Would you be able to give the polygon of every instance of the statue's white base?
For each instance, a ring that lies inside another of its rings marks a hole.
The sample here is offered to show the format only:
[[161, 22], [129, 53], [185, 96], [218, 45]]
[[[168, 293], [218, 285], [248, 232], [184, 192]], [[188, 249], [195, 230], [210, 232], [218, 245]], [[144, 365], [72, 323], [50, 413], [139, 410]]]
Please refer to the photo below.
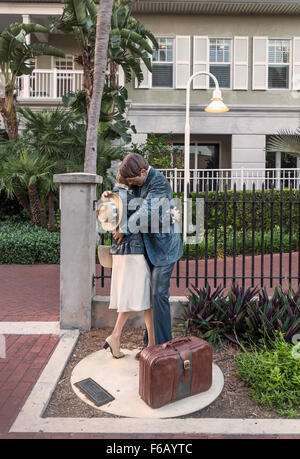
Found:
[[[142, 418], [166, 418], [179, 416], [189, 414], [204, 408], [211, 404], [219, 395], [223, 389], [224, 381], [223, 375], [220, 369], [217, 365], [213, 364], [213, 380], [211, 388], [207, 391], [178, 401], [164, 406], [157, 409], [153, 409], [146, 404], [139, 396], [139, 363], [134, 357], [139, 349], [132, 350], [120, 349], [127, 355], [120, 359], [113, 358], [109, 349], [105, 350], [102, 349], [91, 354], [79, 362], [73, 370], [71, 377], [71, 382], [74, 392], [84, 401], [97, 409], [116, 415], [120, 416]], [[87, 378], [91, 378], [111, 394], [116, 399], [99, 407], [98, 407], [83, 394], [75, 385], [73, 384]]]

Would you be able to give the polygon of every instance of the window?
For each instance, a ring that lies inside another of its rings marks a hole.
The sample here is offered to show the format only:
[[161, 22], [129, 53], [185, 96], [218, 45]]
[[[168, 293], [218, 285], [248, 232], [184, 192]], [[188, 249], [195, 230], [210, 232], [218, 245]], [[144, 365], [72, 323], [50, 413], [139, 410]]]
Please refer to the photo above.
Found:
[[74, 59], [72, 55], [66, 55], [66, 57], [65, 58], [59, 57], [58, 56], [55, 60], [55, 67], [60, 70], [74, 70]]
[[[219, 169], [219, 143], [210, 143], [190, 142], [190, 169]], [[184, 159], [184, 143], [174, 142], [172, 145], [182, 151], [182, 156]]]
[[289, 76], [290, 72], [289, 68], [290, 64], [290, 40], [272, 40], [274, 39], [268, 41], [268, 89], [289, 89]]
[[158, 50], [154, 50], [152, 57], [152, 87], [167, 88], [173, 88], [173, 74], [174, 52], [174, 40], [171, 38], [159, 38], [157, 39], [159, 46]]
[[[220, 88], [231, 88], [231, 39], [216, 39], [214, 38], [209, 40], [209, 72], [213, 74], [217, 79], [219, 83]], [[210, 88], [214, 88], [216, 86], [211, 78], [209, 84]]]

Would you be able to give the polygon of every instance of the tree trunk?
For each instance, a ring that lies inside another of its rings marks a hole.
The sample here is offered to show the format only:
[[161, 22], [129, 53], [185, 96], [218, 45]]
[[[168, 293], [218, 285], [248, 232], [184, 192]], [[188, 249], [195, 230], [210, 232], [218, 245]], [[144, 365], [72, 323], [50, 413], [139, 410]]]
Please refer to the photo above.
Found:
[[89, 113], [89, 109], [91, 104], [93, 89], [93, 74], [94, 68], [89, 55], [88, 51], [84, 51], [82, 54], [83, 78], [83, 85], [85, 92], [86, 96], [87, 114]]
[[48, 195], [48, 230], [50, 231], [54, 231], [55, 229], [55, 219], [54, 200], [54, 195], [52, 191], [50, 191]]
[[31, 213], [30, 205], [28, 199], [28, 195], [23, 193], [17, 192], [15, 192], [16, 197], [21, 206], [24, 208], [27, 213], [29, 218], [31, 219], [32, 218]]
[[97, 19], [94, 65], [93, 86], [93, 91], [92, 98], [88, 115], [88, 124], [86, 144], [85, 155], [84, 172], [96, 174], [97, 158], [97, 146], [98, 128], [100, 113], [103, 89], [105, 82], [105, 78], [107, 63], [107, 53], [113, 3], [113, 0], [101, 0], [99, 7]]
[[46, 205], [44, 204], [42, 205], [41, 203], [40, 207], [41, 217], [41, 225], [42, 227], [47, 228], [47, 214]]
[[39, 197], [38, 192], [35, 186], [31, 186], [33, 187], [28, 188], [29, 199], [31, 211], [32, 218], [31, 219], [33, 223], [39, 226], [41, 226], [42, 217], [41, 214], [40, 200]]
[[0, 99], [0, 112], [2, 116], [5, 130], [10, 140], [18, 139], [18, 121], [15, 106], [16, 99], [13, 93], [12, 94], [6, 89], [6, 97]]

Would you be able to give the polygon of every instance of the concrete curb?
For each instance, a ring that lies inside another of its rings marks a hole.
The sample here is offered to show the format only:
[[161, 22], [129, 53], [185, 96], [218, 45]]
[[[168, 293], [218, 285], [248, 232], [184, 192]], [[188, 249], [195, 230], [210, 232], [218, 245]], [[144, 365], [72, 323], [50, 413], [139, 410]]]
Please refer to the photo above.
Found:
[[192, 434], [197, 435], [201, 434], [214, 435], [300, 435], [300, 420], [278, 419], [244, 419], [206, 418], [198, 419], [194, 418], [178, 419], [111, 418], [42, 418], [43, 414], [69, 358], [76, 344], [79, 334], [79, 330], [61, 330], [59, 342], [49, 361], [15, 421], [11, 427], [9, 433], [35, 433], [39, 432], [66, 433], [132, 434]]

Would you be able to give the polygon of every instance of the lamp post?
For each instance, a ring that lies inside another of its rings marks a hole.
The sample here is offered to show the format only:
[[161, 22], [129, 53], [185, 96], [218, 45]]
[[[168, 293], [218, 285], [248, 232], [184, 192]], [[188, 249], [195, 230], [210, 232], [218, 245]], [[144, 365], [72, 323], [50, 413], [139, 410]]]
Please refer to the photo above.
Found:
[[206, 112], [213, 113], [223, 113], [229, 111], [229, 109], [223, 102], [222, 95], [220, 90], [218, 81], [214, 75], [209, 72], [203, 71], [199, 71], [194, 74], [189, 78], [186, 89], [186, 120], [185, 127], [184, 150], [184, 220], [183, 237], [183, 241], [185, 244], [187, 240], [188, 226], [187, 210], [188, 198], [188, 193], [190, 181], [190, 89], [192, 80], [197, 76], [205, 74], [210, 76], [214, 81], [215, 85], [215, 89], [212, 97], [211, 102], [205, 109]]

